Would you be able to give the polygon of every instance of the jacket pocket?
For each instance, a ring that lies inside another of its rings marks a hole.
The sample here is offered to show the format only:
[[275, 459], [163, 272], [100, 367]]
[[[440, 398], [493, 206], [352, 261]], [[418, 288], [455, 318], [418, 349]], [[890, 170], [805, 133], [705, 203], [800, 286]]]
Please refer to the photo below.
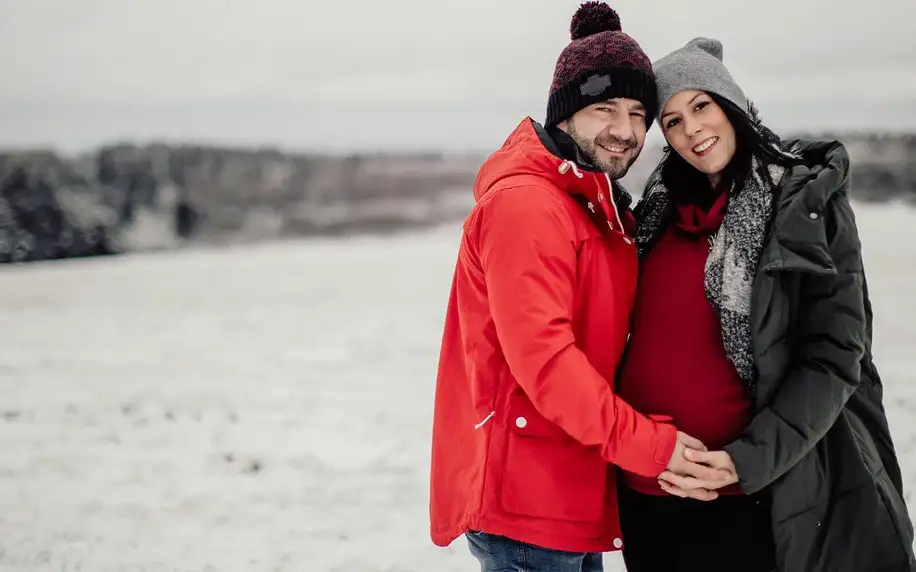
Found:
[[597, 447], [588, 447], [573, 439], [558, 426], [544, 418], [524, 395], [515, 394], [510, 397], [508, 408], [507, 452], [500, 493], [502, 508], [512, 514], [548, 519], [591, 522], [602, 520], [605, 510], [607, 482], [610, 467], [601, 455]]

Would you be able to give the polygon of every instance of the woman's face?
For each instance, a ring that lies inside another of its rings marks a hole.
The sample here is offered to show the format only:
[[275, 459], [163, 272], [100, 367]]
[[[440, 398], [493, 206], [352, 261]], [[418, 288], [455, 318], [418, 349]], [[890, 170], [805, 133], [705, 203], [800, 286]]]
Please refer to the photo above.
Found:
[[692, 90], [685, 90], [674, 95], [664, 106], [661, 123], [665, 137], [672, 148], [691, 165], [698, 170], [708, 175], [712, 184], [716, 184], [721, 173], [736, 153], [736, 137], [734, 128], [724, 112], [706, 92]]

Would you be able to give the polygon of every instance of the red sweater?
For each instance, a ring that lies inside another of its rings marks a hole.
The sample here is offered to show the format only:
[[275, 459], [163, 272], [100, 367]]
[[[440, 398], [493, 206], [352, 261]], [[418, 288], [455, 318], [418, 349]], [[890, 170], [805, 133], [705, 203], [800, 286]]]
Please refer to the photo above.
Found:
[[[630, 342], [619, 384], [619, 395], [638, 411], [647, 414], [662, 414], [672, 416], [678, 429], [702, 441], [712, 451], [734, 441], [750, 421], [751, 407], [744, 384], [725, 354], [718, 318], [707, 300], [704, 283], [704, 269], [709, 249], [709, 237], [717, 230], [723, 219], [727, 197], [723, 194], [707, 212], [692, 206], [680, 207], [678, 222], [669, 226], [641, 267]], [[643, 493], [665, 495], [655, 479], [625, 473], [625, 481], [630, 488]], [[719, 490], [720, 494], [736, 494], [742, 492], [737, 485]]]

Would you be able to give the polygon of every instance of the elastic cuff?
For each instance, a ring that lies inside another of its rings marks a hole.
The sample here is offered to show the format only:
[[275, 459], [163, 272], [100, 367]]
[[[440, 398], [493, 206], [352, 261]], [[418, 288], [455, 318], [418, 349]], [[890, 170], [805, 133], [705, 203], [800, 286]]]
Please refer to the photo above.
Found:
[[659, 433], [654, 456], [654, 460], [659, 467], [656, 477], [666, 470], [674, 453], [677, 443], [677, 428], [669, 423], [658, 423]]
[[766, 483], [762, 482], [755, 482], [746, 478], [749, 475], [753, 474], [755, 470], [745, 461], [749, 458], [759, 458], [759, 453], [752, 448], [740, 439], [722, 448], [730, 456], [735, 467], [739, 480], [738, 484], [742, 491], [747, 495], [755, 494], [766, 487]]

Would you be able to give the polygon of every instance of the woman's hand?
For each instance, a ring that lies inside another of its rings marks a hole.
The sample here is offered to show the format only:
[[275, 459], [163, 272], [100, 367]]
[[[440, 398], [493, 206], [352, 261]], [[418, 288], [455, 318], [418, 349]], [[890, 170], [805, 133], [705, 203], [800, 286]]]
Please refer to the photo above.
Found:
[[669, 471], [663, 472], [659, 477], [659, 483], [662, 489], [670, 494], [684, 498], [693, 498], [699, 500], [711, 500], [719, 496], [713, 492], [718, 489], [738, 482], [738, 478], [734, 464], [728, 453], [724, 451], [714, 451], [710, 452], [691, 449], [685, 449], [684, 456], [690, 461], [704, 465], [717, 470], [718, 478], [703, 480], [688, 476], [681, 476]]

